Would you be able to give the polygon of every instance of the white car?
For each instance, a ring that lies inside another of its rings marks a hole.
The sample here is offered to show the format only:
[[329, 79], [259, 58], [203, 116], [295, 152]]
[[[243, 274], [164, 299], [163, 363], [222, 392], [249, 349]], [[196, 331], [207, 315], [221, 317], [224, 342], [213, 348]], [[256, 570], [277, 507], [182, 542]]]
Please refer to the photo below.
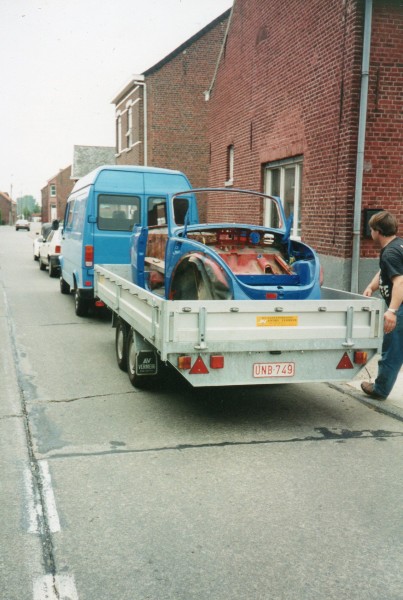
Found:
[[57, 277], [60, 273], [60, 263], [59, 258], [61, 253], [62, 233], [62, 227], [56, 230], [52, 229], [44, 242], [43, 240], [39, 248], [39, 267], [43, 272], [48, 266], [49, 277]]
[[15, 227], [16, 231], [19, 231], [19, 229], [24, 229], [28, 231], [30, 231], [30, 224], [28, 220], [26, 219], [18, 219], [15, 224]]
[[33, 257], [35, 261], [39, 261], [39, 254], [40, 248], [43, 243], [50, 232], [52, 227], [51, 223], [43, 223], [40, 232], [37, 232], [33, 244]]

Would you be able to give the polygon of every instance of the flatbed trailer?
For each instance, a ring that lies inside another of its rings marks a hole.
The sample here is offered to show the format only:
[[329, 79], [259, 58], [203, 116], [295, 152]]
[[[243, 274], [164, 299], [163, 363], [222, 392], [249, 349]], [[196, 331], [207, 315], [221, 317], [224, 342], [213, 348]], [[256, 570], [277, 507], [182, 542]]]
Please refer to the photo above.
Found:
[[95, 295], [112, 311], [117, 361], [120, 368], [127, 371], [133, 385], [140, 387], [152, 377], [157, 377], [160, 363], [170, 363], [193, 386], [259, 385], [351, 380], [380, 349], [383, 333], [383, 304], [381, 300], [330, 288], [322, 287], [320, 300], [168, 300], [131, 282], [129, 265], [95, 265]]

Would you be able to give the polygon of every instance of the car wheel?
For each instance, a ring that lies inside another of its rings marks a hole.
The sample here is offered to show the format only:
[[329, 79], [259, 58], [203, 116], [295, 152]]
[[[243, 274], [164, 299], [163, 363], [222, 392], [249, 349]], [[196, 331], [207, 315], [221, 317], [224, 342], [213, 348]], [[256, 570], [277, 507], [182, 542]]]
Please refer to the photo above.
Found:
[[64, 277], [60, 277], [60, 292], [63, 294], [70, 294], [70, 287], [68, 283], [62, 278]]
[[48, 266], [49, 277], [53, 278], [57, 276], [58, 274], [59, 269], [56, 267], [54, 267], [49, 258], [49, 268]]
[[83, 317], [87, 316], [90, 306], [90, 302], [89, 300], [82, 297], [79, 289], [75, 289], [75, 314], [78, 316]]
[[124, 322], [119, 319], [116, 326], [115, 341], [115, 347], [117, 363], [120, 369], [127, 372], [127, 333], [128, 327]]

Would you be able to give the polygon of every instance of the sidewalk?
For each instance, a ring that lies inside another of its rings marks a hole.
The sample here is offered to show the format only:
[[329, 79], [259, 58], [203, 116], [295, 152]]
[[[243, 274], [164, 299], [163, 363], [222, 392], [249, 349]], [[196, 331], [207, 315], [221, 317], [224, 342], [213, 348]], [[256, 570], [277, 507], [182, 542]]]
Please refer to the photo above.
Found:
[[365, 403], [377, 408], [382, 412], [388, 414], [403, 421], [403, 367], [401, 370], [392, 392], [385, 401], [381, 401], [373, 400], [362, 391], [360, 385], [364, 380], [373, 382], [377, 374], [379, 355], [375, 355], [359, 374], [352, 380], [343, 385], [343, 391], [352, 395], [356, 398]]

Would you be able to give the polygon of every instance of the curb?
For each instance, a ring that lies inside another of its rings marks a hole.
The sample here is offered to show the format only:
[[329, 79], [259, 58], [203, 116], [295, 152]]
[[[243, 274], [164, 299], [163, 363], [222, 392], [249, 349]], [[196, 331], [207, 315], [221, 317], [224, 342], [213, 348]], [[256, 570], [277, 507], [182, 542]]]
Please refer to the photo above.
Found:
[[328, 386], [342, 393], [346, 394], [381, 413], [403, 422], [403, 410], [391, 404], [387, 404], [387, 400], [383, 401], [378, 401], [374, 400], [369, 397], [367, 398], [360, 392], [356, 390], [347, 384], [341, 384], [327, 383]]

